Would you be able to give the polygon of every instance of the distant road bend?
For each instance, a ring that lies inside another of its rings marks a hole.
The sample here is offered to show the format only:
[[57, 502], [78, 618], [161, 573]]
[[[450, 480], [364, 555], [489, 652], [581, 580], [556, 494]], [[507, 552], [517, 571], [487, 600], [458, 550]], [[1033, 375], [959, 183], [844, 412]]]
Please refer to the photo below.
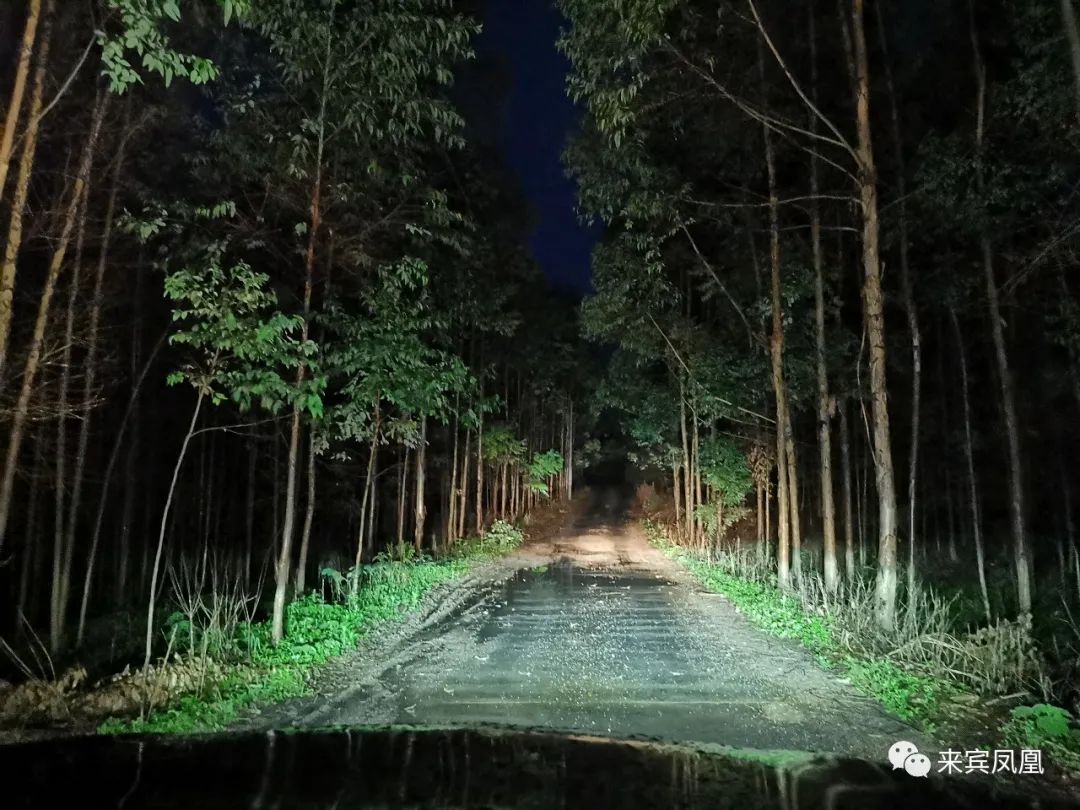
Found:
[[453, 610], [431, 614], [411, 630], [332, 666], [318, 688], [319, 696], [272, 711], [257, 722], [276, 725], [399, 724], [445, 726], [504, 725], [618, 737], [639, 737], [756, 749], [827, 752], [883, 761], [890, 744], [903, 738], [932, 749], [919, 734], [820, 666], [803, 647], [759, 632], [721, 596], [704, 592], [684, 570], [648, 544], [640, 530], [627, 517], [627, 497], [617, 489], [589, 491], [574, 501], [557, 532], [531, 543], [467, 586], [468, 592]]

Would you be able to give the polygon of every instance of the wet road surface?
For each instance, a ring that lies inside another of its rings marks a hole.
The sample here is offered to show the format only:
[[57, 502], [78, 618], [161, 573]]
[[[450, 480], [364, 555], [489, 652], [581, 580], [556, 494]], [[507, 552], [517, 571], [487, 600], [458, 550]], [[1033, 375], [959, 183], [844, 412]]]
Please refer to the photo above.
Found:
[[417, 632], [385, 668], [368, 668], [347, 688], [293, 719], [299, 725], [395, 723], [446, 726], [496, 724], [622, 737], [641, 737], [758, 749], [832, 752], [883, 760], [888, 747], [899, 738], [915, 741], [923, 751], [935, 750], [930, 742], [818, 665], [811, 654], [794, 643], [773, 638], [756, 629], [722, 597], [702, 591], [684, 570], [647, 544], [639, 530], [624, 518], [621, 501], [600, 493], [595, 502], [572, 514], [556, 537], [528, 545], [507, 564], [518, 569], [509, 578], [479, 586], [457, 612]]

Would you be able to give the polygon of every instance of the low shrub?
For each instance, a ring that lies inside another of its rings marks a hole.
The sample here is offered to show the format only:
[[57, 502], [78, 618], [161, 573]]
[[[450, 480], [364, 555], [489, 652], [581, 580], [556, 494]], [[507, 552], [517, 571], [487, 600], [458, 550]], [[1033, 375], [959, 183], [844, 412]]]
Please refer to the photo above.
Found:
[[1045, 704], [1038, 704], [1031, 706], [1021, 706], [1012, 710], [1011, 717], [1004, 729], [1006, 740], [1011, 745], [1024, 748], [1039, 749], [1049, 753], [1051, 759], [1060, 765], [1075, 771], [1080, 771], [1080, 730], [1075, 725], [1075, 718], [1066, 710], [1057, 706]]

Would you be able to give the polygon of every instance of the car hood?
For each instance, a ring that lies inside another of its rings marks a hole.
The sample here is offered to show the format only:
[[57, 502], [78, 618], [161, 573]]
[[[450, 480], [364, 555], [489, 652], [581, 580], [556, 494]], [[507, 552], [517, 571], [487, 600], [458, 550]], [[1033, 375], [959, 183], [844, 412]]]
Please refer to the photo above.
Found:
[[[238, 807], [483, 808], [735, 808], [742, 810], [773, 808], [979, 808], [1033, 807], [1034, 785], [1008, 785], [955, 777], [916, 779], [885, 764], [794, 752], [750, 751], [495, 728], [393, 728], [348, 728], [169, 737], [101, 736], [34, 742], [0, 748], [7, 807], [66, 806], [74, 800], [84, 807], [234, 808]], [[1068, 799], [1043, 793], [1037, 802], [1039, 807], [1076, 807]]]

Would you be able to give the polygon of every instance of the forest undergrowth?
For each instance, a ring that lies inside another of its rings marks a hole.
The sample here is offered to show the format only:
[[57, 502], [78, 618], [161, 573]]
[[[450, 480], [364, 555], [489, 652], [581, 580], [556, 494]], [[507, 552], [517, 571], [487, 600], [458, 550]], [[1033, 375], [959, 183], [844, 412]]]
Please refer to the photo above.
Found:
[[650, 543], [681, 564], [709, 590], [723, 595], [755, 625], [773, 636], [796, 640], [812, 652], [823, 666], [838, 673], [858, 690], [878, 701], [886, 710], [949, 746], [1039, 748], [1056, 766], [1074, 776], [1080, 773], [1080, 731], [1071, 712], [1053, 702], [1056, 692], [1029, 617], [1012, 620], [1001, 619], [977, 628], [967, 627], [958, 619], [956, 600], [925, 586], [905, 596], [895, 631], [884, 633], [873, 621], [873, 576], [857, 578], [829, 593], [819, 572], [806, 567], [789, 594], [777, 588], [774, 562], [752, 546], [690, 548], [677, 542], [672, 530], [661, 521], [645, 518], [642, 523]]
[[408, 614], [437, 586], [459, 578], [479, 565], [517, 549], [525, 537], [520, 529], [499, 520], [482, 536], [460, 542], [438, 556], [418, 555], [410, 544], [380, 555], [372, 562], [346, 571], [323, 568], [319, 586], [287, 605], [287, 635], [275, 646], [271, 640], [271, 619], [253, 615], [262, 599], [259, 592], [246, 592], [234, 578], [220, 575], [212, 562], [187, 561], [170, 569], [171, 591], [158, 635], [164, 651], [147, 672], [126, 670], [83, 690], [84, 670], [72, 670], [74, 677], [30, 678], [4, 705], [9, 724], [55, 724], [106, 716], [96, 729], [101, 733], [194, 733], [222, 731], [255, 705], [277, 702], [306, 694], [316, 668], [350, 651], [375, 627]]
[[515, 550], [525, 539], [521, 530], [499, 520], [482, 536], [460, 543], [440, 558], [414, 554], [411, 546], [404, 546], [394, 555], [383, 553], [373, 563], [343, 572], [328, 568], [322, 570], [323, 587], [292, 602], [287, 609], [287, 635], [277, 646], [272, 645], [270, 621], [239, 622], [227, 638], [213, 638], [220, 630], [212, 623], [182, 612], [172, 614], [170, 636], [186, 635], [186, 656], [196, 656], [216, 667], [213, 676], [193, 689], [133, 718], [110, 718], [98, 727], [101, 733], [189, 733], [219, 731], [236, 721], [245, 709], [257, 704], [277, 702], [305, 694], [315, 668], [355, 648], [361, 638], [375, 627], [410, 612], [438, 585], [459, 578], [479, 564]]

